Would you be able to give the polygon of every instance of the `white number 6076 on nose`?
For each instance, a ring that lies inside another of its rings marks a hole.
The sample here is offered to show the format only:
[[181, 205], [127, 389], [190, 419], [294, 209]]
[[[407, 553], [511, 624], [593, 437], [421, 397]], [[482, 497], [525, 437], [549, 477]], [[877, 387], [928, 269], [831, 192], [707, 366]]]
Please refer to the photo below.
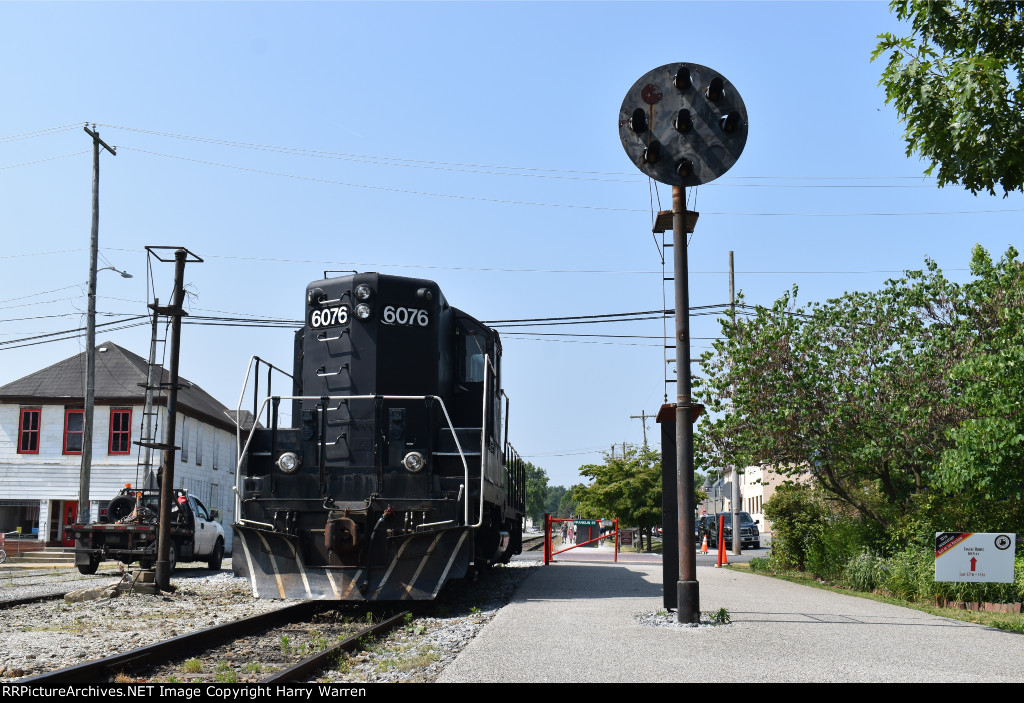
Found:
[[428, 326], [429, 322], [428, 310], [394, 306], [385, 306], [383, 311], [382, 322], [391, 325], [419, 326], [424, 327]]

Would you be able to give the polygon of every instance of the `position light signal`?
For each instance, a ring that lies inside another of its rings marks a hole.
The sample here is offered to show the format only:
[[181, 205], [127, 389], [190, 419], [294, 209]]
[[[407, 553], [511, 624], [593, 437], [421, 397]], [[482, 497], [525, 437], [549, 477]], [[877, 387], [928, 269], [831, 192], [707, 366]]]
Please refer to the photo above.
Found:
[[629, 129], [636, 134], [644, 134], [648, 129], [648, 123], [645, 111], [641, 108], [637, 108], [633, 113], [629, 121]]
[[624, 98], [617, 118], [620, 140], [631, 161], [650, 178], [674, 186], [690, 187], [708, 183], [725, 173], [740, 156], [748, 135], [747, 113], [739, 92], [724, 76], [705, 66], [688, 62], [667, 64], [650, 71], [635, 82]]

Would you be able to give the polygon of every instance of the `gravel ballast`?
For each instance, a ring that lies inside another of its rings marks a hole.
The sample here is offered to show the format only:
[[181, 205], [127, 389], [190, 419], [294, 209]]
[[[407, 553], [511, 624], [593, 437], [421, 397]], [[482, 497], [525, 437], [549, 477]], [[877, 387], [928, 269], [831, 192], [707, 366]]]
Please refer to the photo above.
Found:
[[[183, 568], [171, 579], [176, 591], [154, 596], [134, 593], [76, 603], [54, 600], [6, 608], [0, 625], [0, 680], [8, 682], [104, 657], [226, 622], [282, 607], [295, 602], [253, 598], [247, 580], [235, 578], [227, 567], [219, 572]], [[334, 669], [321, 672], [313, 680], [335, 682], [431, 682], [511, 597], [517, 585], [538, 566], [536, 561], [514, 561], [510, 565], [494, 568], [474, 582], [462, 581], [449, 585], [435, 604], [417, 606], [417, 618], [387, 637], [341, 659]], [[0, 601], [109, 585], [119, 580], [119, 573], [108, 572], [84, 578], [71, 568], [27, 573], [0, 573]], [[231, 660], [253, 661], [244, 650]], [[189, 676], [183, 673], [177, 680], [189, 681]]]

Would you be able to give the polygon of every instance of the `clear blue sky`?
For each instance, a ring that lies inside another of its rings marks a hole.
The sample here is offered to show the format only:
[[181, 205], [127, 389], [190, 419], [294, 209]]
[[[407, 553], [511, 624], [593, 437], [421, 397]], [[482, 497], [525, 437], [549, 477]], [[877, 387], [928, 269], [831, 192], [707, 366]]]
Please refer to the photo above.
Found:
[[[737, 86], [749, 111], [750, 134], [743, 155], [728, 175], [693, 192], [700, 220], [690, 246], [691, 305], [712, 305], [728, 301], [727, 252], [735, 251], [737, 283], [749, 302], [768, 305], [795, 283], [804, 302], [879, 287], [885, 279], [933, 257], [952, 278], [966, 278], [971, 247], [979, 242], [997, 256], [1020, 241], [1022, 199], [969, 194], [922, 177], [924, 163], [905, 155], [901, 126], [877, 84], [882, 65], [868, 61], [879, 32], [902, 30], [883, 2], [435, 3], [244, 3], [0, 3], [0, 232], [0, 343], [84, 326], [91, 200], [91, 143], [81, 126], [92, 122], [118, 155], [101, 157], [100, 263], [132, 272], [134, 279], [99, 273], [99, 322], [146, 312], [146, 245], [184, 245], [206, 260], [186, 270], [195, 315], [301, 318], [304, 286], [328, 269], [372, 270], [437, 279], [451, 303], [484, 320], [587, 315], [661, 309], [661, 259], [651, 234], [651, 188], [620, 146], [616, 121], [623, 96], [637, 78], [657, 66], [682, 60], [713, 67]], [[612, 443], [642, 441], [641, 423], [629, 416], [656, 412], [665, 394], [660, 321], [526, 329], [534, 335], [504, 335], [505, 387], [512, 400], [512, 443], [560, 485], [578, 482], [577, 467], [600, 460]], [[185, 326], [181, 372], [231, 407], [236, 404], [246, 364], [252, 353], [290, 366], [291, 334], [283, 329]], [[67, 341], [0, 350], [0, 384], [82, 351], [85, 333]], [[145, 355], [150, 331], [144, 326], [97, 335]], [[719, 331], [713, 317], [693, 318], [695, 357]], [[155, 295], [168, 300], [174, 266], [155, 267]], [[541, 337], [538, 331], [604, 335], [600, 337]], [[659, 187], [661, 207], [670, 207], [670, 189]], [[17, 136], [67, 126], [26, 139]]]

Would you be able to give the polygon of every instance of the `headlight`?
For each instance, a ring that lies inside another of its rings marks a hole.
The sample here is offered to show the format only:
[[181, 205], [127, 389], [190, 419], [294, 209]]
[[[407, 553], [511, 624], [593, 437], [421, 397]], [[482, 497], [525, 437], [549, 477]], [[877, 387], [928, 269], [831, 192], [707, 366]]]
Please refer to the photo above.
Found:
[[402, 465], [411, 472], [419, 472], [425, 465], [425, 460], [422, 454], [418, 452], [411, 452], [406, 455], [402, 461]]
[[366, 320], [370, 318], [372, 311], [371, 307], [365, 303], [361, 303], [356, 306], [355, 311], [357, 317], [362, 320]]
[[279, 457], [277, 461], [278, 468], [283, 472], [289, 474], [293, 473], [299, 468], [299, 460], [296, 454], [292, 452], [286, 452]]
[[367, 301], [371, 299], [373, 295], [373, 291], [368, 284], [358, 284], [355, 289], [355, 297], [360, 300]]

